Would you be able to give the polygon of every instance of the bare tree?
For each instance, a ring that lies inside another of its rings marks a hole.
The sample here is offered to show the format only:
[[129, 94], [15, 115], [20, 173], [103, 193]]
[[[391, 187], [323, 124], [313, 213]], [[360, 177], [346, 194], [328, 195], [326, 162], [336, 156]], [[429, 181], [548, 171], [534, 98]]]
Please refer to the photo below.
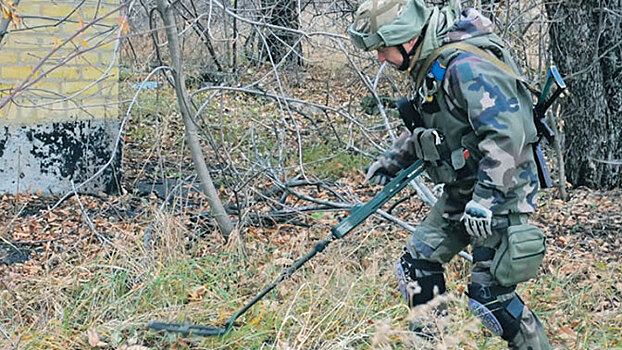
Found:
[[198, 128], [194, 119], [185, 85], [184, 73], [176, 23], [172, 6], [166, 3], [165, 0], [158, 0], [157, 5], [163, 20], [168, 40], [168, 45], [172, 62], [172, 66], [175, 88], [177, 99], [184, 123], [187, 142], [190, 148], [196, 171], [199, 175], [204, 194], [207, 196], [213, 215], [224, 238], [228, 240], [233, 228], [231, 221], [226, 212], [218, 196], [218, 193], [214, 186], [206, 164], [205, 159], [198, 137]]

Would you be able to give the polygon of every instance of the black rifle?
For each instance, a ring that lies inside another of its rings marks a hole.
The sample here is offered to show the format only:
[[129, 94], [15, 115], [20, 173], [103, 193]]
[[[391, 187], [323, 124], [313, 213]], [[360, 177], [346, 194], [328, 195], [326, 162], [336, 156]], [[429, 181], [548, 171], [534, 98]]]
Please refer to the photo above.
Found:
[[344, 219], [331, 229], [331, 234], [328, 238], [318, 242], [314, 248], [288, 268], [283, 270], [280, 276], [228, 319], [224, 325], [220, 326], [201, 325], [186, 323], [169, 323], [152, 321], [148, 325], [149, 328], [188, 335], [202, 336], [206, 337], [213, 336], [222, 336], [229, 332], [234, 325], [235, 320], [243, 314], [283, 281], [287, 279], [297, 270], [308, 261], [312, 259], [317, 253], [321, 252], [334, 240], [340, 239], [360, 224], [367, 218], [374, 213], [424, 171], [422, 162], [418, 160], [409, 167], [399, 172], [397, 176], [388, 183], [381, 192], [374, 197], [367, 203], [360, 205], [355, 205], [352, 209], [349, 216]]
[[415, 128], [423, 126], [420, 113], [413, 107], [413, 102], [406, 97], [403, 97], [395, 102], [401, 118], [407, 128], [411, 132], [413, 132]]
[[[544, 87], [536, 103], [533, 108], [533, 117], [539, 139], [533, 146], [534, 157], [537, 166], [539, 182], [542, 188], [549, 188], [554, 186], [542, 151], [540, 147], [540, 143], [543, 137], [551, 144], [554, 140], [555, 134], [551, 128], [546, 122], [546, 111], [551, 105], [561, 94], [566, 87], [566, 85], [555, 66], [551, 66], [548, 71], [547, 79]], [[547, 100], [547, 97], [553, 84], [554, 81], [557, 88]]]

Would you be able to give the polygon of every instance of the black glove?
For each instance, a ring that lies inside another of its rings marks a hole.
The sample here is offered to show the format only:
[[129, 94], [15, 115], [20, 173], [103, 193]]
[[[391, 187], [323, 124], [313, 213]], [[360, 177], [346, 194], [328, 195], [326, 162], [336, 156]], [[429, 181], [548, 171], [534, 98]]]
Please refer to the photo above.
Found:
[[366, 170], [366, 179], [370, 184], [379, 185], [385, 185], [395, 177], [396, 173], [389, 171], [396, 168], [394, 167], [386, 167], [386, 160], [382, 157], [369, 165]]

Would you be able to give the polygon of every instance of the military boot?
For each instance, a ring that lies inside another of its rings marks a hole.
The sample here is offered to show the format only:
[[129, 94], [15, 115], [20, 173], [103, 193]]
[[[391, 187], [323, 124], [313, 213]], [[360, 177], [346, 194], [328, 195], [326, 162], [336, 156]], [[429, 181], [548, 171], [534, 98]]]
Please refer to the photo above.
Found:
[[513, 350], [550, 350], [550, 345], [545, 330], [541, 323], [534, 313], [526, 307], [524, 307], [522, 314], [520, 326], [520, 330], [512, 340], [508, 342], [509, 348]]

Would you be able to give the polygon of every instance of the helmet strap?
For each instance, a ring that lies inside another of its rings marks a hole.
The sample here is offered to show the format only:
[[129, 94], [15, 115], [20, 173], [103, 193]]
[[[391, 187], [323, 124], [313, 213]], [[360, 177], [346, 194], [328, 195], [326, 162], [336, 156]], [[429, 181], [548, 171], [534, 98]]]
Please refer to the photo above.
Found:
[[404, 44], [401, 44], [396, 46], [402, 56], [403, 60], [401, 64], [397, 69], [400, 71], [405, 71], [410, 65], [410, 54], [415, 53], [411, 50], [409, 55], [406, 51], [403, 45]]
[[411, 58], [417, 51], [423, 40], [417, 40], [417, 41], [410, 50], [411, 51], [407, 52], [403, 44], [399, 45], [396, 46], [398, 50], [402, 56], [403, 60], [401, 65], [396, 68], [400, 71], [405, 71], [410, 67], [411, 63]]
[[422, 31], [418, 38], [418, 39], [409, 52], [406, 51], [403, 44], [398, 45], [396, 46], [403, 58], [402, 64], [396, 68], [400, 71], [405, 71], [409, 69], [411, 65], [411, 57], [417, 53], [418, 48], [422, 45], [424, 36], [427, 28], [427, 26], [425, 26]]

